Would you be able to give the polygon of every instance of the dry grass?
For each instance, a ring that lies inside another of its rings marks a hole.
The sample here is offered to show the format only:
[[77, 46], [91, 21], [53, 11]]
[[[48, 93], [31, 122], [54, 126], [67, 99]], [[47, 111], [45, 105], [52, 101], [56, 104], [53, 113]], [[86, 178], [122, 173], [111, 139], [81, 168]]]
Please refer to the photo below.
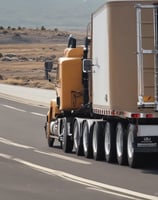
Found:
[[2, 53], [4, 55], [10, 53], [14, 53], [18, 56], [23, 56], [29, 58], [44, 56], [46, 57], [47, 56], [56, 55], [56, 57], [57, 57], [61, 56], [64, 48], [65, 48], [66, 44], [37, 44], [33, 43], [35, 44], [8, 44], [0, 45], [0, 53]]
[[[16, 56], [19, 60], [9, 61], [4, 61], [0, 60], [0, 83], [12, 84], [17, 85], [22, 85], [30, 87], [35, 87], [51, 89], [54, 87], [53, 83], [50, 83], [45, 79], [44, 62], [46, 58], [55, 57], [54, 62], [56, 64], [58, 58], [63, 55], [64, 50], [67, 45], [67, 38], [70, 33], [62, 31], [56, 30], [47, 30], [45, 31], [29, 29], [25, 29], [23, 30], [0, 30], [0, 58], [3, 54], [3, 58], [7, 54], [16, 54]], [[84, 38], [84, 33], [78, 32], [73, 32], [73, 34], [78, 40], [78, 44], [82, 44], [82, 38]], [[23, 58], [22, 61], [18, 58]], [[55, 76], [55, 74], [52, 75]]]
[[[3, 83], [17, 85], [21, 85], [30, 87], [34, 87], [51, 89], [54, 87], [54, 83], [49, 83], [45, 78], [44, 62], [46, 58], [55, 57], [54, 62], [56, 64], [58, 58], [63, 55], [63, 52], [67, 44], [66, 43], [65, 35], [68, 33], [57, 31], [59, 32], [50, 31], [46, 31], [24, 30], [26, 35], [32, 43], [28, 43], [30, 42], [21, 43], [21, 37], [19, 43], [18, 38], [14, 38], [15, 32], [11, 31], [7, 34], [0, 34], [0, 55], [3, 55], [3, 57], [7, 54], [15, 54], [18, 59], [23, 57], [23, 62], [15, 60], [16, 61], [4, 61], [0, 60], [0, 83]], [[5, 40], [11, 41], [13, 43], [5, 43], [4, 45]], [[23, 36], [25, 34], [20, 31], [18, 33]], [[35, 42], [39, 41], [39, 43]], [[16, 33], [17, 34], [17, 30]]]
[[35, 87], [42, 88], [51, 89], [55, 86], [54, 85], [53, 83], [49, 83], [48, 80], [45, 80], [44, 65], [44, 63], [42, 62], [1, 62], [0, 65], [0, 72], [1, 78], [0, 83], [3, 83], [17, 85], [21, 85], [31, 87]]
[[[0, 55], [4, 56], [11, 53], [16, 55], [17, 58], [24, 58], [23, 61], [0, 61], [0, 83], [28, 86], [29, 87], [35, 87], [51, 89], [54, 88], [54, 84], [47, 81], [49, 80], [45, 80], [44, 61], [46, 58], [55, 57], [54, 62], [56, 64], [58, 58], [63, 55], [63, 52], [67, 44], [66, 36], [70, 34], [66, 32], [56, 31], [49, 31], [29, 30], [17, 31], [19, 30], [14, 31], [10, 30], [7, 34], [0, 33]], [[74, 32], [73, 35], [79, 39], [77, 44], [82, 43], [83, 33], [79, 32]], [[19, 34], [21, 38], [16, 38], [14, 34]], [[24, 36], [24, 43], [22, 40]], [[55, 74], [52, 75], [55, 76]]]

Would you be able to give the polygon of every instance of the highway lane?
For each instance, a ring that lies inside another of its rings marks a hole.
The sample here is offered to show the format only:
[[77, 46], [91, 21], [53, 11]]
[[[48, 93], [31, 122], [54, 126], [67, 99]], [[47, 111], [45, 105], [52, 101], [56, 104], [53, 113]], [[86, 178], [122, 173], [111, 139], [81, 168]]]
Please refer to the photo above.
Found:
[[21, 199], [60, 199], [64, 198], [87, 199], [145, 199], [158, 199], [158, 163], [154, 162], [151, 164], [147, 163], [144, 168], [138, 169], [131, 169], [125, 166], [120, 166], [113, 164], [109, 164], [105, 162], [98, 162], [82, 157], [78, 157], [74, 154], [64, 154], [57, 144], [56, 148], [49, 148], [45, 139], [44, 132], [44, 128], [45, 116], [47, 109], [43, 107], [32, 106], [0, 98], [0, 172], [1, 176], [0, 187], [0, 192], [2, 199]]

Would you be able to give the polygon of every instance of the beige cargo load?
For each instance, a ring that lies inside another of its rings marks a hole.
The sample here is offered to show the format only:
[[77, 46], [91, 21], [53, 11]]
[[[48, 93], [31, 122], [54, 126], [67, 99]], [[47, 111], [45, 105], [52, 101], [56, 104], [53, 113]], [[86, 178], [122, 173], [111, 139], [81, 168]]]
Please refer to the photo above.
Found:
[[[153, 9], [143, 8], [141, 6], [154, 4], [158, 4], [158, 1], [129, 1], [109, 1], [92, 15], [92, 45], [93, 53], [92, 51], [93, 64], [94, 64], [92, 76], [93, 89], [92, 93], [93, 99], [93, 109], [107, 109], [121, 111], [138, 111], [140, 98], [149, 108], [155, 101], [155, 73], [154, 68], [156, 51], [155, 53], [154, 26], [154, 17], [158, 15], [153, 13]], [[137, 67], [139, 64], [143, 65], [142, 71], [140, 72]]]

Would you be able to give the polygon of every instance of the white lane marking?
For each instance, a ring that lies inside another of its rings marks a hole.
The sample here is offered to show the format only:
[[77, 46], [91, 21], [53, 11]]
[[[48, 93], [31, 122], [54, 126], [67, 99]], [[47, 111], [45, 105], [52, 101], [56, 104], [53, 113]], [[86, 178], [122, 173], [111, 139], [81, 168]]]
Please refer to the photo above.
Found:
[[77, 159], [65, 156], [54, 153], [49, 153], [41, 151], [40, 151], [34, 147], [30, 146], [27, 146], [22, 144], [16, 143], [10, 140], [8, 140], [4, 138], [0, 137], [0, 142], [8, 145], [15, 146], [21, 148], [27, 149], [31, 149], [35, 152], [41, 154], [50, 156], [54, 157], [68, 161], [75, 162], [73, 163], [78, 163], [86, 165], [90, 165], [91, 163], [89, 162]]
[[[108, 194], [115, 195], [116, 197], [116, 193], [114, 192], [113, 192], [103, 189], [97, 188], [91, 187], [93, 188], [87, 187], [87, 189], [94, 190], [99, 191], [97, 192], [102, 192]], [[124, 198], [126, 198], [134, 200], [140, 200], [140, 198], [131, 197], [126, 195], [117, 193], [117, 196]]]
[[27, 112], [25, 110], [14, 107], [7, 105], [3, 104], [3, 107], [9, 108], [14, 110], [22, 112]]
[[46, 115], [40, 113], [32, 112], [30, 113], [37, 116], [46, 117]]
[[54, 153], [49, 153], [37, 150], [33, 150], [36, 152], [41, 154], [50, 156], [58, 158], [69, 161], [81, 164], [89, 165], [92, 163], [90, 162], [84, 161], [82, 160], [69, 157], [61, 155]]
[[56, 170], [38, 165], [21, 159], [12, 157], [11, 155], [1, 154], [0, 153], [0, 157], [1, 157], [15, 161], [33, 169], [42, 173], [47, 174], [52, 176], [56, 176], [66, 180], [80, 184], [88, 187], [89, 188], [96, 190], [98, 190], [101, 192], [112, 194], [116, 196], [120, 196], [125, 197], [129, 199], [136, 200], [158, 200], [158, 197], [141, 193], [118, 187], [102, 183], [88, 179], [73, 175], [62, 171]]
[[[21, 109], [11, 106], [3, 104], [0, 104], [1, 106], [12, 109], [13, 110], [20, 111], [21, 112], [25, 112], [25, 113], [28, 111], [24, 111], [26, 110]], [[45, 117], [47, 115], [39, 113], [35, 112], [30, 112], [31, 114], [42, 117]]]
[[0, 157], [7, 159], [12, 159], [12, 156], [8, 155], [9, 154], [4, 154], [0, 153]]
[[24, 145], [17, 143], [13, 142], [10, 140], [8, 140], [4, 138], [0, 137], [0, 142], [5, 144], [18, 147], [26, 149], [34, 149], [34, 147]]

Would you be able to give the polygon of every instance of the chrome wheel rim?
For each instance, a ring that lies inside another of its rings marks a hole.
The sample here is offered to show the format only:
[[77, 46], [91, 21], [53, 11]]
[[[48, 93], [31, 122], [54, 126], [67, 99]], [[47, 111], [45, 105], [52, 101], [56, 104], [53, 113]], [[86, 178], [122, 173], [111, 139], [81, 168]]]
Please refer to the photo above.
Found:
[[129, 131], [127, 145], [128, 143], [127, 147], [128, 157], [131, 158], [133, 157], [134, 151], [133, 143], [134, 141], [133, 129], [130, 127]]
[[92, 141], [93, 147], [93, 152], [96, 153], [97, 151], [97, 135], [96, 124], [94, 125], [93, 138], [93, 143]]
[[74, 146], [77, 150], [79, 137], [78, 131], [77, 128], [78, 130], [77, 125], [78, 124], [75, 124], [74, 129]]
[[105, 130], [105, 137], [104, 144], [105, 152], [108, 156], [110, 154], [111, 144], [110, 131], [110, 126], [109, 121], [106, 125]]
[[116, 143], [116, 145], [117, 154], [120, 158], [122, 156], [123, 148], [123, 129], [121, 124], [119, 123], [117, 127]]
[[86, 151], [87, 153], [88, 147], [88, 129], [86, 125], [83, 130], [83, 145], [84, 151]]

